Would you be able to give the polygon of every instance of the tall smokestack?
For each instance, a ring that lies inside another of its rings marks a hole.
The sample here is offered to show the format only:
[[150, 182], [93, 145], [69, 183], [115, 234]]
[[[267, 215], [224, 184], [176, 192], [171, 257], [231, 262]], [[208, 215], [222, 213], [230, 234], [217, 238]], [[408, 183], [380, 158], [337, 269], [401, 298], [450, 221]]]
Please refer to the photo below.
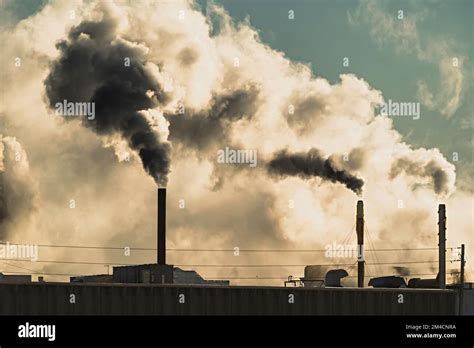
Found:
[[439, 204], [438, 214], [439, 238], [439, 271], [438, 275], [439, 281], [439, 289], [446, 289], [446, 209], [445, 204]]
[[363, 246], [364, 242], [363, 234], [364, 230], [364, 210], [363, 201], [360, 199], [357, 203], [356, 224], [357, 239], [358, 249], [358, 287], [364, 287], [364, 250]]
[[158, 188], [158, 194], [157, 217], [157, 263], [160, 265], [166, 265], [166, 188]]

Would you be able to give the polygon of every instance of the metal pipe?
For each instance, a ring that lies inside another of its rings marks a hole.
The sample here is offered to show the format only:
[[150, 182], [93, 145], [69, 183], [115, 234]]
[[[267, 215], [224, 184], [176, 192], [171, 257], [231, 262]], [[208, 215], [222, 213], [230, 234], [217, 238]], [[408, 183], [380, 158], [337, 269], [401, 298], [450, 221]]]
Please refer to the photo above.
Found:
[[358, 287], [363, 288], [364, 286], [364, 247], [363, 249], [364, 241], [364, 235], [363, 237], [364, 229], [364, 208], [363, 201], [359, 200], [357, 203], [356, 226], [357, 237], [358, 251]]
[[446, 209], [445, 204], [439, 204], [438, 216], [439, 238], [439, 271], [438, 275], [439, 287], [441, 289], [446, 289]]
[[157, 222], [157, 263], [161, 265], [166, 265], [166, 188], [158, 188]]
[[459, 302], [460, 306], [459, 311], [459, 315], [463, 315], [464, 301], [464, 286], [465, 266], [465, 246], [463, 243], [461, 246], [461, 254], [460, 258], [461, 258], [460, 283], [460, 300]]

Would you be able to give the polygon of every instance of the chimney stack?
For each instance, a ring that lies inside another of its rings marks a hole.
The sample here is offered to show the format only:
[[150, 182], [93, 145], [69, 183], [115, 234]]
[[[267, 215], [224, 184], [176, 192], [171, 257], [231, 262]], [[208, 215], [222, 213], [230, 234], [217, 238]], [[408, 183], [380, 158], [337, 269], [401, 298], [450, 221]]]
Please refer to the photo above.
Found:
[[438, 214], [439, 240], [439, 274], [438, 272], [439, 288], [442, 289], [446, 289], [446, 209], [445, 204], [439, 204]]
[[158, 188], [158, 194], [157, 199], [158, 197], [157, 214], [157, 263], [160, 265], [166, 265], [166, 188]]
[[364, 242], [364, 208], [363, 201], [359, 200], [357, 203], [356, 226], [357, 239], [358, 249], [358, 287], [363, 289], [364, 285], [364, 246], [363, 248]]

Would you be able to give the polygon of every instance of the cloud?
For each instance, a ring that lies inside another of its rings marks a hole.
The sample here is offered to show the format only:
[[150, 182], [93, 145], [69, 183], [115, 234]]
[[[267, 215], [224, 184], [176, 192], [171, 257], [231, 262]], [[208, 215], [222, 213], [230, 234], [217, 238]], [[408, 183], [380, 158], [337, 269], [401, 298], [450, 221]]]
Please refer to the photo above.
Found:
[[466, 58], [453, 41], [440, 37], [429, 37], [424, 41], [417, 25], [426, 15], [426, 11], [419, 11], [415, 12], [403, 10], [403, 19], [398, 19], [398, 12], [388, 12], [381, 6], [381, 2], [373, 0], [362, 0], [354, 14], [349, 14], [349, 23], [356, 25], [363, 23], [368, 25], [371, 37], [380, 45], [394, 44], [396, 53], [413, 55], [420, 61], [435, 65], [438, 69], [440, 82], [437, 87], [430, 86], [425, 80], [418, 80], [417, 95], [420, 100], [427, 108], [438, 111], [449, 119], [459, 107], [465, 90], [465, 64]]
[[176, 141], [196, 150], [206, 153], [210, 148], [214, 149], [229, 141], [229, 133], [232, 123], [244, 119], [253, 117], [258, 108], [257, 101], [259, 91], [255, 88], [245, 86], [240, 89], [215, 96], [210, 103], [209, 107], [203, 110], [193, 110], [190, 108], [183, 108], [182, 113], [178, 110], [178, 114], [174, 113], [164, 114], [170, 123], [170, 137], [172, 141]]
[[426, 149], [421, 148], [416, 150], [398, 158], [393, 162], [390, 174], [391, 178], [398, 176], [402, 172], [410, 176], [422, 179], [426, 178], [426, 179], [433, 187], [436, 193], [442, 195], [448, 195], [452, 194], [455, 187], [454, 165], [448, 162], [437, 149], [426, 150]]
[[13, 137], [0, 135], [0, 240], [5, 241], [11, 236], [12, 232], [16, 230], [23, 220], [27, 220], [36, 210], [37, 196], [37, 187], [29, 171], [29, 165], [26, 153], [19, 142]]
[[[124, 125], [149, 130], [160, 144], [169, 143], [168, 204], [168, 246], [212, 249], [321, 247], [345, 237], [353, 224], [356, 198], [345, 186], [321, 180], [305, 180], [297, 176], [274, 181], [265, 166], [250, 167], [216, 163], [216, 150], [229, 146], [257, 150], [260, 163], [264, 164], [285, 148], [289, 155], [304, 153], [314, 147], [340, 171], [363, 179], [366, 222], [376, 244], [384, 247], [436, 245], [436, 205], [442, 198], [447, 204], [452, 243], [474, 244], [470, 235], [471, 220], [460, 210], [472, 202], [471, 194], [455, 189], [455, 169], [436, 149], [413, 149], [393, 127], [391, 119], [377, 115], [376, 110], [383, 102], [383, 94], [355, 75], [345, 74], [334, 84], [313, 75], [308, 65], [292, 62], [282, 53], [262, 43], [256, 30], [247, 22], [235, 24], [222, 7], [210, 5], [208, 12], [214, 23], [190, 2], [122, 2], [103, 7], [93, 2], [75, 2], [76, 19], [69, 18], [70, 6], [59, 1], [50, 3], [34, 15], [18, 23], [13, 30], [0, 32], [1, 41], [13, 43], [4, 48], [5, 61], [13, 63], [15, 57], [22, 57], [22, 67], [6, 64], [4, 98], [0, 112], [6, 119], [5, 134], [15, 134], [28, 154], [30, 176], [37, 181], [40, 201], [35, 226], [24, 233], [17, 228], [12, 238], [36, 242], [85, 245], [140, 246], [153, 245], [156, 234], [156, 184], [143, 168], [144, 158], [136, 155], [125, 161], [127, 151], [139, 153], [143, 143], [136, 146]], [[94, 100], [98, 102], [95, 121], [70, 122], [56, 115], [50, 103], [67, 97], [73, 101]], [[137, 252], [127, 259], [121, 252], [99, 251], [95, 254], [78, 251], [72, 253], [56, 249], [39, 256], [79, 260], [94, 258], [118, 263], [153, 262], [155, 255]], [[173, 264], [236, 263], [233, 253], [175, 253], [168, 257]], [[240, 262], [267, 264], [281, 262], [281, 255], [241, 253]], [[224, 278], [230, 275], [255, 276], [257, 271], [246, 269], [218, 270], [198, 269], [204, 276]], [[288, 257], [288, 263], [327, 263], [325, 259], [296, 254]], [[302, 269], [283, 267], [264, 271], [270, 276], [301, 275]], [[83, 268], [62, 268], [62, 272], [103, 272], [103, 267]], [[129, 54], [132, 71], [123, 72], [123, 60]], [[45, 265], [45, 270], [57, 270], [58, 265]], [[68, 63], [79, 57], [85, 58], [68, 67]], [[71, 198], [77, 203], [73, 210], [68, 206]], [[105, 98], [112, 90], [117, 92], [113, 98]], [[398, 200], [403, 200], [405, 209], [398, 208]], [[46, 90], [44, 80], [54, 89]]]

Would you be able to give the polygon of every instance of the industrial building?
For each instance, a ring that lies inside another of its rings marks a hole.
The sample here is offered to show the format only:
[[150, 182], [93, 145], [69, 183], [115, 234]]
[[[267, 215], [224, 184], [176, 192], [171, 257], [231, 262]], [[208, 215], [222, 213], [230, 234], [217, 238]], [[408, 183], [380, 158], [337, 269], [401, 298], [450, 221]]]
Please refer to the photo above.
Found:
[[458, 311], [458, 294], [456, 290], [424, 289], [385, 289], [277, 287], [185, 285], [121, 284], [33, 283], [29, 284], [0, 284], [0, 315], [456, 315]]
[[357, 288], [342, 287], [341, 280], [349, 275], [345, 269], [330, 269], [308, 265], [305, 269], [305, 277], [296, 280], [290, 279], [282, 287], [242, 286], [230, 286], [228, 280], [206, 280], [193, 270], [185, 270], [166, 263], [166, 190], [161, 187], [158, 191], [157, 227], [157, 264], [149, 264], [113, 267], [113, 274], [87, 275], [71, 277], [69, 283], [31, 282], [31, 276], [0, 275], [0, 315], [474, 315], [474, 293], [473, 284], [464, 282], [464, 246], [462, 251], [460, 284], [446, 284], [445, 206], [440, 204], [438, 213], [439, 237], [439, 272], [435, 279], [412, 278], [407, 283], [404, 278], [395, 276], [378, 277], [370, 279], [369, 288], [365, 288], [364, 252], [364, 208], [362, 200], [357, 202], [356, 217], [356, 226], [358, 249]]

